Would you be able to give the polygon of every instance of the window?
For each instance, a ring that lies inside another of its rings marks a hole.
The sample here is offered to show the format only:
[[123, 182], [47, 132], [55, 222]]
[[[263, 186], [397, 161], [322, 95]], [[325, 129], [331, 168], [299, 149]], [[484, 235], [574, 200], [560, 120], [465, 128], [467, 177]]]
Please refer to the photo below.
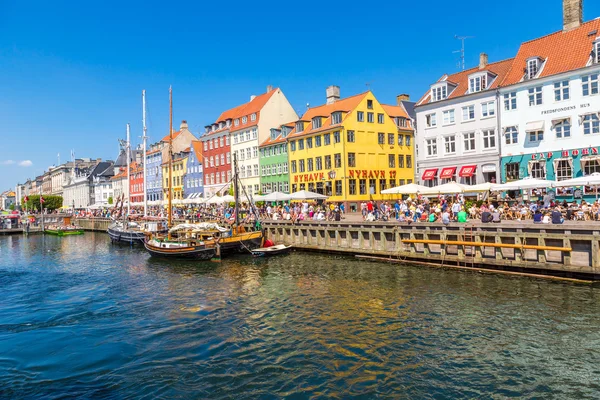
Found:
[[545, 179], [546, 175], [545, 166], [545, 160], [543, 161], [531, 161], [529, 165], [530, 171], [530, 175], [532, 178], [541, 179]]
[[303, 160], [299, 160], [299, 172], [305, 172], [305, 161]]
[[303, 150], [304, 148], [304, 139], [299, 139], [298, 142], [298, 148], [299, 150]]
[[432, 88], [431, 94], [432, 100], [433, 101], [438, 101], [446, 99], [447, 95], [447, 88], [446, 84], [445, 84]]
[[223, 147], [224, 145], [224, 137], [220, 137], [222, 138], [219, 138], [219, 147]]
[[380, 179], [380, 192], [386, 189], [386, 180], [384, 179]]
[[311, 138], [307, 138], [306, 141], [306, 146], [308, 149], [313, 148], [313, 139]]
[[565, 119], [559, 122], [554, 126], [557, 138], [567, 138], [571, 136], [571, 130], [570, 132], [571, 127], [569, 119]]
[[555, 101], [558, 101], [567, 100], [570, 98], [569, 87], [569, 81], [567, 80], [566, 80], [554, 83], [554, 87]]
[[325, 169], [331, 169], [332, 164], [331, 161], [331, 157], [330, 155], [326, 155], [324, 159], [325, 161]]
[[447, 154], [451, 154], [456, 152], [456, 138], [453, 134], [452, 136], [448, 136], [444, 137], [444, 143], [445, 153]]
[[433, 127], [437, 126], [436, 114], [434, 113], [426, 115], [426, 126], [429, 127]]
[[518, 142], [518, 131], [516, 127], [513, 126], [505, 128], [505, 143], [508, 144], [517, 144]]
[[464, 142], [464, 151], [474, 151], [476, 146], [475, 141], [475, 132], [469, 132], [463, 134]]
[[583, 167], [584, 172], [584, 176], [587, 176], [593, 173], [600, 173], [600, 161], [598, 160], [585, 160], [585, 158], [581, 159]]
[[206, 151], [208, 150], [207, 142], [205, 141], [203, 144], [203, 150]]
[[340, 133], [339, 131], [335, 131], [333, 134], [334, 138], [334, 143], [340, 143], [341, 140]]
[[518, 180], [520, 176], [519, 172], [520, 168], [520, 164], [518, 162], [514, 162], [512, 163], [508, 163], [505, 165], [506, 173], [506, 177], [507, 181], [509, 181]]
[[405, 145], [407, 146], [411, 146], [411, 137], [410, 135], [406, 135], [405, 138]]
[[450, 110], [443, 111], [443, 123], [444, 125], [451, 124], [455, 122], [454, 111], [454, 109]]
[[307, 170], [308, 172], [312, 172], [314, 169], [314, 160], [312, 158], [308, 158], [310, 159], [307, 159]]
[[331, 143], [331, 134], [329, 133], [327, 133], [323, 135], [324, 137], [324, 145], [330, 145]]
[[400, 154], [399, 156], [398, 154], [398, 168], [404, 168], [405, 164], [405, 162], [404, 155]]
[[214, 167], [214, 158], [212, 155], [209, 160], [210, 162], [210, 166], [213, 167]]
[[247, 122], [247, 116], [243, 116], [242, 119], [242, 124], [246, 124]]
[[350, 130], [348, 131], [347, 132], [347, 142], [351, 143], [355, 142], [355, 132], [351, 130]]
[[393, 154], [389, 154], [388, 157], [388, 168], [395, 168], [395, 155]]
[[259, 164], [254, 164], [253, 173], [254, 171], [254, 176], [258, 176], [259, 174]]
[[488, 129], [486, 130], [482, 130], [483, 146], [484, 149], [491, 149], [496, 148], [496, 141], [495, 130], [493, 129]]
[[348, 167], [356, 167], [356, 158], [355, 153], [348, 153]]
[[339, 153], [335, 154], [334, 155], [334, 167], [337, 168], [341, 168], [341, 154]]
[[510, 92], [512, 93], [508, 93], [504, 94], [504, 109], [507, 111], [511, 110], [515, 110], [517, 107], [517, 103], [516, 92]]
[[437, 139], [433, 138], [434, 139], [426, 139], [426, 143], [427, 153], [428, 156], [433, 156], [437, 155]]
[[296, 173], [297, 171], [297, 165], [295, 160], [292, 160], [291, 163], [291, 171], [292, 173]]
[[367, 122], [372, 123], [374, 123], [374, 113], [372, 112], [368, 112], [367, 115]]
[[356, 179], [350, 179], [349, 182], [349, 194], [352, 195], [356, 195]]
[[252, 152], [253, 158], [257, 158], [258, 156], [258, 148], [259, 147], [255, 146], [252, 148]]
[[368, 99], [367, 102], [367, 109], [373, 109], [373, 100]]
[[285, 161], [282, 165], [282, 172], [283, 174], [287, 174], [288, 172], [288, 163], [286, 162]]
[[595, 63], [600, 63], [600, 40], [597, 38], [595, 43], [594, 44], [592, 55], [593, 57], [592, 62]]
[[333, 113], [332, 114], [332, 125], [339, 124], [342, 122], [342, 113], [340, 112], [335, 112]]
[[496, 102], [492, 101], [490, 102], [482, 103], [481, 107], [482, 113], [482, 118], [494, 116], [495, 114], [495, 103]]
[[527, 61], [527, 65], [526, 78], [529, 79], [533, 79], [537, 75], [539, 67], [539, 59], [535, 58], [536, 59], [531, 59]]
[[384, 124], [384, 114], [380, 113], [377, 114], [377, 119], [379, 124]]
[[543, 137], [544, 131], [531, 131], [533, 132], [529, 132], [529, 141], [532, 142], [539, 142], [543, 140]]
[[342, 181], [340, 180], [336, 180], [335, 183], [335, 195], [337, 196], [341, 196], [342, 194]]
[[487, 84], [486, 83], [486, 75], [484, 74], [485, 75], [474, 76], [476, 77], [471, 77], [469, 80], [469, 92], [472, 93], [478, 92], [486, 89]]
[[357, 111], [357, 121], [360, 122], [364, 122], [364, 112], [362, 111]]
[[294, 141], [290, 141], [290, 150], [292, 151], [296, 151], [296, 142]]
[[251, 121], [255, 121], [256, 119], [256, 113], [252, 113], [254, 114], [251, 114]]
[[312, 120], [312, 129], [317, 129], [321, 127], [321, 117], [314, 117]]
[[314, 137], [315, 141], [315, 147], [320, 147], [322, 142], [321, 137], [320, 135]]
[[542, 103], [542, 88], [540, 85], [539, 87], [531, 88], [528, 90], [529, 98], [529, 105], [532, 106], [537, 105], [541, 105]]
[[315, 158], [316, 170], [319, 171], [323, 169], [322, 166], [322, 157], [320, 156]]
[[360, 179], [359, 182], [359, 186], [360, 192], [358, 192], [362, 195], [366, 195], [367, 193], [366, 184], [366, 180], [364, 179]]
[[304, 126], [303, 122], [297, 122], [296, 125], [296, 131], [298, 132], [302, 132], [303, 130], [303, 124]]
[[474, 107], [474, 105], [470, 105], [462, 108], [462, 120], [465, 121], [469, 121], [474, 120], [475, 116]]
[[211, 149], [212, 151], [213, 147], [213, 140], [209, 140], [209, 149]]
[[383, 133], [378, 133], [378, 144], [382, 145], [385, 144], [385, 134]]
[[554, 161], [555, 168], [556, 178], [559, 181], [571, 179], [573, 174], [572, 161], [571, 159], [560, 159]]
[[598, 94], [599, 82], [598, 78], [600, 74], [591, 74], [593, 75], [583, 76], [582, 79], [582, 84], [583, 96], [586, 96]]
[[247, 149], [246, 147], [246, 159], [250, 159], [252, 156], [252, 150], [249, 146]]
[[595, 134], [600, 133], [600, 122], [599, 118], [597, 114], [589, 114], [584, 116], [583, 120], [584, 134]]
[[404, 144], [403, 140], [404, 136], [400, 134], [398, 134], [398, 144], [399, 146], [403, 146], [403, 142]]
[[239, 119], [236, 118], [234, 121], [234, 125], [237, 126], [239, 125]]

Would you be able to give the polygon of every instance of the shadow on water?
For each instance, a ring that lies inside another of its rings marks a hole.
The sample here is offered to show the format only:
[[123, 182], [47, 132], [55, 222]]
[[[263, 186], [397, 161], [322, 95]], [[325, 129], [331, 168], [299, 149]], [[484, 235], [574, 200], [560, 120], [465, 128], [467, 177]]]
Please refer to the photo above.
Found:
[[236, 398], [324, 397], [329, 398], [594, 398], [599, 391], [600, 368], [595, 355], [600, 345], [600, 304], [597, 289], [536, 280], [366, 262], [347, 257], [299, 252], [272, 258], [254, 258], [243, 255], [225, 258], [219, 263], [151, 258], [141, 247], [111, 245], [106, 234], [86, 234], [79, 237], [0, 237], [0, 283], [4, 294], [0, 303], [0, 398], [31, 397], [137, 398], [141, 397]]

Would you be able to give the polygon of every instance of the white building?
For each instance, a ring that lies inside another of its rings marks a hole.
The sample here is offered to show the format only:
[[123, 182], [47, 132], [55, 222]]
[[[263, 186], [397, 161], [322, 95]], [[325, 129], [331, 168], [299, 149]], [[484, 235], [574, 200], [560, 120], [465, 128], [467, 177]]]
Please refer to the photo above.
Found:
[[487, 55], [483, 53], [480, 57], [480, 66], [454, 74], [442, 76], [417, 103], [415, 108], [417, 123], [416, 140], [418, 144], [417, 161], [419, 183], [428, 186], [433, 186], [453, 181], [468, 184], [474, 184], [486, 182], [494, 182], [498, 180], [499, 163], [498, 108], [496, 90], [510, 67], [512, 59], [488, 64]]
[[[596, 19], [582, 24], [582, 0], [565, 0], [563, 4], [564, 11], [563, 30], [522, 44], [511, 68], [500, 89], [502, 103], [501, 120], [503, 137], [501, 149], [502, 177], [503, 182], [530, 177], [563, 180], [586, 175], [600, 171], [600, 20]], [[557, 200], [572, 200], [576, 192], [572, 188], [556, 192]], [[576, 196], [592, 196], [588, 188]]]
[[90, 196], [90, 184], [87, 176], [79, 176], [69, 181], [69, 183], [63, 186], [63, 205], [68, 206], [73, 206], [77, 209], [86, 208], [91, 205]]

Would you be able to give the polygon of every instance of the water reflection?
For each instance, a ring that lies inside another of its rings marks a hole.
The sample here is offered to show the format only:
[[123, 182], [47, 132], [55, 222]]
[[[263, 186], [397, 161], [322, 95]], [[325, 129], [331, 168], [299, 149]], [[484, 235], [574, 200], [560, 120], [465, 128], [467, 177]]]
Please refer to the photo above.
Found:
[[147, 396], [213, 398], [307, 397], [424, 398], [520, 397], [593, 398], [598, 393], [596, 351], [600, 343], [598, 290], [589, 288], [542, 281], [364, 262], [346, 258], [297, 252], [281, 258], [263, 259], [236, 256], [220, 263], [160, 260], [151, 258], [140, 248], [110, 245], [105, 234], [64, 237], [0, 237], [0, 283], [4, 293], [0, 305], [0, 397], [49, 397], [60, 396], [118, 398]]

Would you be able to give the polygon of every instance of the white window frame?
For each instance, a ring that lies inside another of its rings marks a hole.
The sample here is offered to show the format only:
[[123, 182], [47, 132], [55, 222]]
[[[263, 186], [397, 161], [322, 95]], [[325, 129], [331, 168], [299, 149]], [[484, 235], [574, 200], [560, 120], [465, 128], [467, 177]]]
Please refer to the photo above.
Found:
[[456, 135], [447, 135], [449, 136], [444, 136], [444, 154], [456, 154]]
[[516, 110], [517, 108], [517, 93], [515, 92], [508, 92], [510, 93], [506, 93], [503, 95], [504, 101], [504, 109], [505, 111]]
[[[573, 169], [572, 160], [563, 158], [564, 159], [558, 159], [554, 160], [555, 174], [556, 181], [560, 181], [570, 179], [573, 177]], [[570, 171], [570, 174], [565, 173]]]
[[433, 86], [431, 89], [431, 98], [433, 102], [440, 101], [446, 99], [448, 96], [448, 87], [447, 83], [443, 83]]
[[447, 110], [443, 111], [443, 125], [450, 125], [455, 123], [455, 113], [454, 109], [449, 109], [451, 110]]
[[599, 115], [597, 113], [584, 115], [582, 119], [583, 133], [585, 135], [596, 134], [600, 133], [600, 120]]
[[531, 143], [536, 143], [540, 142], [544, 140], [544, 130], [539, 130], [537, 131], [533, 131], [527, 132], [530, 144]]
[[536, 57], [537, 58], [528, 59], [526, 69], [527, 79], [534, 79], [537, 75], [539, 71], [540, 64], [540, 60]]
[[436, 137], [431, 139], [426, 139], [425, 142], [425, 146], [427, 150], [427, 156], [431, 157], [436, 156], [437, 156], [437, 141]]
[[472, 152], [476, 151], [476, 143], [475, 132], [473, 131], [471, 132], [467, 132], [463, 133], [463, 139], [464, 151], [467, 152]]
[[[482, 132], [482, 140], [483, 148], [484, 150], [495, 149], [496, 147], [496, 136], [495, 129], [491, 128], [492, 129], [483, 129]], [[493, 143], [493, 146], [490, 146], [490, 143]], [[486, 145], [487, 142], [487, 147]]]
[[542, 180], [546, 179], [546, 159], [543, 159], [539, 160], [534, 160], [530, 161], [529, 167], [530, 171], [530, 176], [533, 178], [538, 179], [542, 179]]
[[473, 105], [470, 105], [462, 107], [462, 122], [467, 122], [475, 120], [475, 106]]
[[555, 134], [557, 139], [571, 138], [571, 126], [570, 119], [565, 119], [554, 125]]
[[256, 113], [252, 113], [251, 116], [251, 121], [255, 121], [256, 119]]
[[490, 102], [485, 102], [481, 104], [481, 117], [483, 118], [487, 118], [495, 116], [495, 101], [488, 101]]
[[554, 86], [554, 96], [556, 102], [560, 101], [569, 100], [570, 98], [570, 93], [569, 84], [570, 82], [567, 78], [566, 80], [562, 80], [554, 83], [553, 88]]
[[599, 92], [599, 78], [600, 74], [598, 73], [587, 75], [582, 77], [582, 95], [586, 97], [593, 95], [597, 95]]
[[246, 124], [247, 122], [247, 116], [243, 116], [242, 119], [242, 124]]
[[437, 115], [436, 113], [433, 113], [425, 115], [426, 125], [429, 128], [438, 126], [437, 125]]
[[469, 93], [474, 93], [486, 90], [487, 86], [487, 73], [482, 73], [484, 74], [479, 74], [469, 77]]
[[518, 144], [518, 138], [519, 134], [518, 129], [516, 126], [511, 126], [504, 128], [505, 145], [509, 145]]
[[533, 106], [542, 105], [543, 103], [543, 86], [537, 86], [528, 89], [529, 106]]

